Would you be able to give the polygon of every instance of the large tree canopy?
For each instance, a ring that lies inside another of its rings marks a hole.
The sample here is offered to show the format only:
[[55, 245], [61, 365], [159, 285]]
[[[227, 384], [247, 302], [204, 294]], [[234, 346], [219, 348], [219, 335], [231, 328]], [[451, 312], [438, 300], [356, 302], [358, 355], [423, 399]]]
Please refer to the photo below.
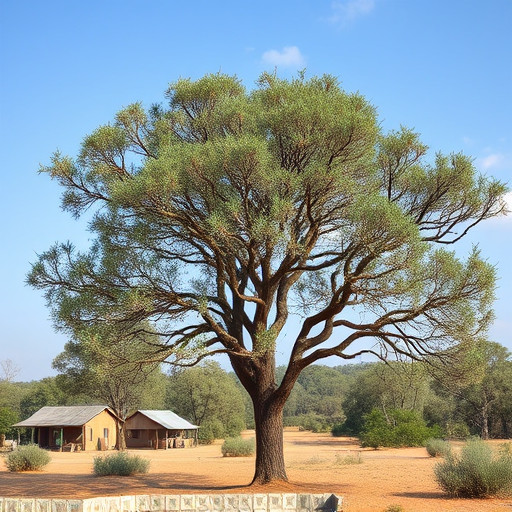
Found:
[[[485, 327], [490, 318], [495, 276], [493, 267], [481, 259], [476, 249], [463, 262], [446, 249], [482, 220], [504, 213], [504, 184], [477, 174], [471, 159], [461, 154], [440, 155], [427, 162], [427, 149], [416, 134], [405, 128], [386, 134], [381, 133], [374, 109], [361, 95], [346, 93], [331, 76], [285, 80], [264, 73], [253, 91], [247, 92], [236, 77], [216, 74], [194, 81], [183, 79], [169, 86], [166, 106], [154, 106], [147, 112], [136, 103], [118, 113], [113, 123], [100, 127], [85, 139], [76, 160], [55, 153], [51, 165], [41, 168], [64, 187], [63, 207], [77, 217], [94, 207], [90, 229], [96, 240], [88, 253], [78, 253], [70, 243], [54, 246], [35, 263], [27, 281], [44, 291], [58, 326], [73, 333], [114, 323], [128, 334], [145, 321], [152, 325], [143, 341], [155, 350], [152, 357], [192, 365], [210, 354], [225, 353], [254, 403], [257, 445], [255, 482], [286, 479], [282, 449], [282, 408], [301, 370], [331, 355], [349, 359], [368, 351], [384, 357], [389, 351], [422, 359], [471, 340], [473, 335]], [[279, 384], [275, 377], [275, 353], [285, 327], [291, 347], [286, 373]], [[301, 313], [301, 323], [293, 337], [288, 328], [290, 313]]]

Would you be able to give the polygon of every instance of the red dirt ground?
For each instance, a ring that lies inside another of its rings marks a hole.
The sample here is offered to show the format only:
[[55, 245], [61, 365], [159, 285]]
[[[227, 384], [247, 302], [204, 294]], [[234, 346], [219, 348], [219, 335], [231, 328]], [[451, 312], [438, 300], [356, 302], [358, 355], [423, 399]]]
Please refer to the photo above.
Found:
[[[0, 497], [79, 498], [102, 496], [144, 494], [236, 493], [254, 492], [333, 493], [344, 497], [344, 512], [381, 512], [391, 505], [402, 505], [404, 512], [471, 512], [512, 511], [512, 499], [469, 500], [448, 498], [438, 487], [434, 479], [433, 467], [440, 461], [428, 456], [424, 448], [361, 450], [354, 438], [334, 438], [329, 435], [287, 430], [285, 434], [285, 456], [289, 483], [277, 486], [255, 488], [247, 486], [251, 480], [254, 467], [254, 458], [222, 458], [220, 443], [190, 449], [158, 450], [139, 450], [133, 452], [152, 461], [148, 474], [132, 477], [96, 477], [92, 474], [93, 458], [100, 454], [82, 452], [52, 453], [52, 462], [41, 472], [13, 473], [7, 472], [4, 460], [0, 456]], [[354, 459], [360, 455], [362, 462], [358, 464], [347, 464], [347, 457]], [[246, 437], [254, 434], [246, 431]]]

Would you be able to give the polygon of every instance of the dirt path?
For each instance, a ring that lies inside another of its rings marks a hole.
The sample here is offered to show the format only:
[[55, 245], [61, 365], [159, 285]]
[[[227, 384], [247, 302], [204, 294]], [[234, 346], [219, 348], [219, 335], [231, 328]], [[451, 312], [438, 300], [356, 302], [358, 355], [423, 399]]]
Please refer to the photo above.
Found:
[[[361, 450], [354, 439], [334, 438], [327, 434], [287, 431], [285, 435], [285, 456], [290, 483], [280, 487], [246, 488], [253, 475], [254, 458], [222, 458], [219, 443], [190, 449], [132, 451], [151, 460], [149, 474], [133, 477], [93, 477], [92, 472], [93, 459], [99, 453], [52, 453], [52, 461], [43, 471], [31, 473], [9, 473], [0, 457], [0, 497], [39, 497], [84, 498], [98, 496], [142, 494], [268, 492], [331, 492], [344, 497], [344, 512], [381, 512], [391, 505], [401, 505], [405, 512], [436, 512], [440, 511], [471, 512], [512, 511], [512, 499], [472, 500], [450, 499], [438, 488], [433, 476], [433, 467], [439, 461], [429, 457], [423, 448], [372, 450]], [[361, 463], [347, 463], [356, 461], [361, 456]]]

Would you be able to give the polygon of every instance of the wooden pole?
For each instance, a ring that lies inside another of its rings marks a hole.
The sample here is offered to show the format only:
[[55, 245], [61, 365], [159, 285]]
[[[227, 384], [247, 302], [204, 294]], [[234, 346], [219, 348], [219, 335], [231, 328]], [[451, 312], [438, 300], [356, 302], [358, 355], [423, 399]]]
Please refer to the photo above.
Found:
[[62, 452], [63, 450], [63, 428], [61, 428], [60, 431], [60, 450], [58, 451]]

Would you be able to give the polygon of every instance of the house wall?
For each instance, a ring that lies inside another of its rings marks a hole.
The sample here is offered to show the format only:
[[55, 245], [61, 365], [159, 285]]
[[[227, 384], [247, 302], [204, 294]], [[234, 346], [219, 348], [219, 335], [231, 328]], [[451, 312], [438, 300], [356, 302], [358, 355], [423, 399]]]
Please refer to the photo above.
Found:
[[[116, 423], [114, 417], [106, 410], [105, 410], [84, 425], [85, 439], [83, 449], [87, 451], [102, 450], [109, 450], [114, 448], [116, 443]], [[106, 428], [108, 432], [104, 432]], [[107, 437], [105, 437], [105, 433], [107, 433]]]

